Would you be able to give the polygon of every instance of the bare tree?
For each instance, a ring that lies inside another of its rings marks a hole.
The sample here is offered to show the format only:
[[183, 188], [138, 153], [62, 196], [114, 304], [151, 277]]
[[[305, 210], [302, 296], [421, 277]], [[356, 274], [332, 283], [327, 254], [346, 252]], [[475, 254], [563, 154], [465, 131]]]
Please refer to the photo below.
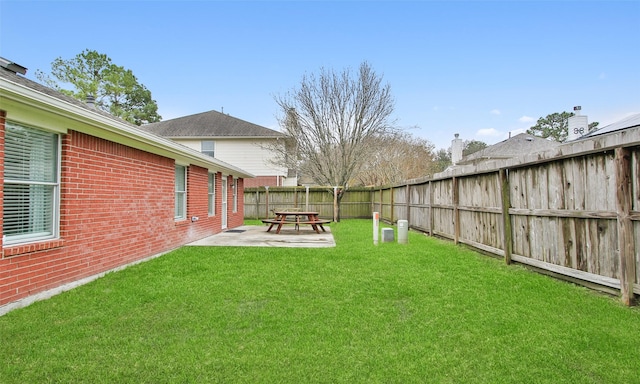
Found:
[[279, 120], [284, 133], [292, 139], [287, 145], [271, 148], [280, 154], [277, 162], [290, 168], [294, 166], [298, 171], [314, 180], [317, 184], [329, 186], [340, 186], [337, 197], [339, 202], [355, 175], [367, 160], [368, 144], [371, 139], [396, 131], [393, 121], [389, 120], [394, 108], [394, 101], [391, 95], [390, 86], [382, 84], [382, 77], [378, 76], [368, 63], [364, 62], [355, 77], [348, 68], [340, 73], [322, 68], [319, 75], [304, 75], [298, 88], [274, 98], [284, 114]]
[[370, 140], [367, 146], [369, 150], [366, 163], [362, 166], [360, 171], [356, 174], [355, 179], [360, 185], [386, 185], [410, 179], [431, 175], [439, 170], [438, 165], [435, 160], [434, 145], [428, 140], [414, 137], [407, 132], [397, 132], [377, 137]]

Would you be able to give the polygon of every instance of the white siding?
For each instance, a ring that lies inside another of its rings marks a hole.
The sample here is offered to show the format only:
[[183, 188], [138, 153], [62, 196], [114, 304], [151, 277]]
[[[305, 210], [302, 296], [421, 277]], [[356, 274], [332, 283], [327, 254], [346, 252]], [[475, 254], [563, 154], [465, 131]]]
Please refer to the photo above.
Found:
[[[261, 139], [213, 139], [215, 142], [215, 158], [240, 168], [257, 176], [271, 176], [275, 175], [282, 176], [286, 176], [286, 168], [276, 167], [266, 162], [270, 157], [269, 151], [260, 147], [260, 143], [265, 143], [272, 140]], [[201, 152], [201, 140], [187, 139], [178, 139], [174, 141]]]

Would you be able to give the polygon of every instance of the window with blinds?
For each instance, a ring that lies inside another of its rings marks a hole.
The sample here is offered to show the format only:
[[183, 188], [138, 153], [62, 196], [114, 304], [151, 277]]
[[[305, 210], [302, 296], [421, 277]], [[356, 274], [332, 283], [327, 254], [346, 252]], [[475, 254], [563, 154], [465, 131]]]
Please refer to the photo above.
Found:
[[5, 138], [3, 216], [3, 236], [5, 245], [16, 244], [53, 238], [58, 237], [59, 165], [59, 138], [57, 134], [19, 125], [11, 122], [6, 122]]
[[209, 173], [208, 176], [208, 215], [212, 216], [215, 215], [215, 194], [216, 192], [215, 187], [216, 175], [213, 173]]
[[174, 218], [177, 220], [185, 219], [186, 215], [186, 167], [177, 165], [175, 167], [175, 213]]
[[201, 144], [201, 152], [206, 155], [213, 157], [215, 157], [215, 141], [202, 141]]

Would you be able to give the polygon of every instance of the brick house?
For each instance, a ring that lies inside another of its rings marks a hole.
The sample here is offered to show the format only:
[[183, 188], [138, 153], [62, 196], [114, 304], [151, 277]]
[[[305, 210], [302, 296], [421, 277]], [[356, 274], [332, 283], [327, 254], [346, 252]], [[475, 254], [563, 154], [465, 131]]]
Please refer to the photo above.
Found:
[[0, 314], [95, 278], [108, 271], [164, 253], [188, 243], [243, 224], [243, 180], [254, 176], [241, 169], [153, 134], [25, 78], [26, 68], [0, 58], [0, 171], [2, 175], [2, 252], [0, 256]]
[[245, 180], [245, 187], [297, 185], [297, 180], [294, 175], [288, 175], [288, 169], [269, 163], [274, 156], [269, 147], [280, 143], [284, 145], [287, 136], [280, 132], [245, 121], [221, 112], [210, 111], [145, 125], [141, 128], [161, 136], [173, 140], [191, 148], [237, 166], [255, 175], [255, 178]]

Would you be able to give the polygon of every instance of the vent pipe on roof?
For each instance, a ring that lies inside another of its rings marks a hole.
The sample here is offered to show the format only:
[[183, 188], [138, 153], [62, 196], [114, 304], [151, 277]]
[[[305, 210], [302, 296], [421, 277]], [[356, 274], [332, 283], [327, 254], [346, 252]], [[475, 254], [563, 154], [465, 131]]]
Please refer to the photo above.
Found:
[[27, 69], [27, 68], [20, 65], [16, 63], [12, 62], [7, 59], [0, 57], [0, 67], [2, 67], [17, 74], [20, 73], [18, 74], [26, 75]]
[[95, 108], [95, 98], [94, 96], [89, 94], [89, 95], [86, 96], [86, 104], [91, 108]]

